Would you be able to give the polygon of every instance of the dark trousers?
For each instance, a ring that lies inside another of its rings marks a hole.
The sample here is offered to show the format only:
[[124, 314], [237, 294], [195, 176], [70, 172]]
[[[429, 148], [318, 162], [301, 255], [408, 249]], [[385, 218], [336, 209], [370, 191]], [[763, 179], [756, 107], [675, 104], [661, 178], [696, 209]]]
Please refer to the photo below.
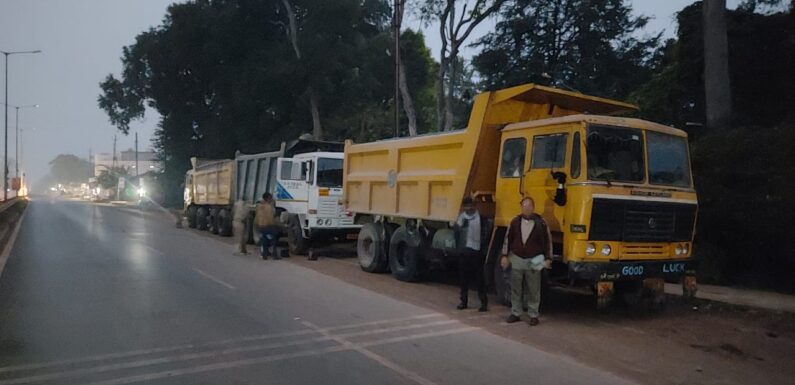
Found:
[[259, 228], [260, 238], [259, 243], [261, 256], [266, 257], [271, 255], [271, 247], [276, 245], [278, 240], [279, 232], [277, 227], [271, 226], [268, 226]]
[[459, 255], [459, 271], [460, 293], [460, 300], [462, 304], [468, 305], [468, 293], [470, 285], [474, 283], [477, 287], [478, 295], [482, 305], [486, 305], [488, 301], [484, 277], [484, 268], [485, 256], [478, 251], [467, 248], [458, 251]]

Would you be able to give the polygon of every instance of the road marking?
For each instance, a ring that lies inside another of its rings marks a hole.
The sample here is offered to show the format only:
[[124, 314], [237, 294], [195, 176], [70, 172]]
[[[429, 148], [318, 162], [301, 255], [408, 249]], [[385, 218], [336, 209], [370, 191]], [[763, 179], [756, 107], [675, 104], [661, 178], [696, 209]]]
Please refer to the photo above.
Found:
[[[321, 337], [303, 340], [256, 345], [208, 351], [134, 361], [111, 364], [73, 370], [37, 375], [4, 380], [0, 380], [0, 385], [13, 385], [53, 380], [125, 369], [130, 369], [163, 364], [168, 364], [218, 356], [295, 346], [311, 343], [327, 341], [337, 341], [330, 333], [324, 334], [313, 328], [306, 331], [312, 334], [320, 333]], [[362, 331], [333, 336], [337, 338], [348, 337], [355, 337], [431, 327], [452, 324], [460, 322], [453, 320], [445, 320], [433, 322]]]
[[436, 385], [434, 382], [423, 377], [417, 373], [409, 370], [386, 358], [361, 346], [349, 341], [341, 336], [335, 335], [324, 331], [319, 327], [308, 321], [303, 321], [302, 324], [309, 328], [317, 331], [323, 335], [337, 342], [343, 346], [347, 347], [369, 358], [383, 366], [390, 369], [398, 374], [419, 384], [424, 385]]
[[6, 263], [10, 255], [11, 250], [12, 250], [16, 240], [23, 221], [27, 212], [27, 207], [23, 212], [16, 224], [16, 226], [13, 231], [6, 244], [0, 256], [0, 277], [2, 277], [3, 270]]
[[340, 345], [331, 347], [297, 352], [268, 355], [247, 359], [198, 366], [174, 370], [170, 370], [140, 375], [112, 379], [88, 384], [89, 385], [118, 385], [157, 380], [165, 378], [171, 378], [177, 376], [254, 365], [295, 358], [320, 355], [329, 353], [353, 350], [358, 347], [369, 347], [420, 339], [463, 333], [478, 330], [474, 327], [464, 327], [455, 329], [413, 335], [373, 341], [363, 344], [351, 344], [347, 346]]
[[236, 290], [236, 288], [230, 284], [223, 281], [197, 268], [193, 268], [196, 272], [205, 277], [231, 290]]
[[[306, 329], [281, 333], [263, 334], [195, 344], [187, 344], [147, 349], [143, 349], [89, 356], [80, 358], [54, 361], [44, 363], [24, 364], [12, 366], [0, 367], [0, 373], [26, 370], [50, 368], [58, 366], [64, 366], [88, 363], [107, 360], [132, 357], [150, 354], [172, 352], [182, 350], [201, 348], [244, 342], [250, 342], [278, 338], [299, 336], [318, 333], [314, 330]], [[392, 323], [426, 319], [444, 316], [440, 313], [431, 313], [414, 316], [349, 324], [325, 328], [324, 331], [337, 331], [361, 327], [382, 325]]]

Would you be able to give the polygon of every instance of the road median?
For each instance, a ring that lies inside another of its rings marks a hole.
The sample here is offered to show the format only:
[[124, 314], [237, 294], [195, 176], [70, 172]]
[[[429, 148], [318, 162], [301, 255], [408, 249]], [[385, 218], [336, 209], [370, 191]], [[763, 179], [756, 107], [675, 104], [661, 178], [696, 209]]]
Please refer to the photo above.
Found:
[[0, 278], [10, 253], [12, 246], [20, 225], [26, 208], [28, 204], [28, 200], [23, 198], [15, 198], [0, 205], [0, 249], [2, 252], [0, 255]]

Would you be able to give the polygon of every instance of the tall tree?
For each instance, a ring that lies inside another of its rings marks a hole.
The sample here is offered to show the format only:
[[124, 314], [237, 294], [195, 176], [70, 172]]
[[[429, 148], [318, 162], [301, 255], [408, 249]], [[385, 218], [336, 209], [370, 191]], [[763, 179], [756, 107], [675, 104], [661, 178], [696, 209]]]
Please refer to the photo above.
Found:
[[455, 90], [457, 86], [456, 79], [460, 78], [455, 64], [461, 48], [471, 34], [475, 27], [500, 10], [507, 1], [503, 0], [423, 0], [419, 6], [419, 11], [425, 21], [438, 23], [441, 42], [439, 71], [437, 77], [437, 113], [438, 127], [448, 132], [453, 126], [453, 107]]
[[640, 30], [646, 25], [648, 18], [641, 16], [633, 16], [631, 7], [625, 0], [515, 0], [505, 7], [494, 31], [486, 35], [475, 44], [483, 49], [473, 60], [474, 67], [480, 74], [487, 88], [502, 88], [529, 82], [542, 83], [550, 82], [555, 86], [608, 97], [623, 98], [650, 78], [658, 60], [657, 48], [660, 36], [638, 37]]
[[[403, 55], [399, 52], [397, 55], [397, 73], [401, 98], [403, 102], [403, 108], [407, 118], [409, 135], [412, 136], [417, 136], [417, 116], [412, 97], [409, 88], [407, 80]], [[407, 0], [394, 0], [395, 7], [393, 21], [393, 39], [399, 39], [399, 35], [401, 30]]]
[[731, 117], [731, 92], [729, 70], [729, 58], [726, 19], [726, 0], [703, 0], [704, 43], [704, 74], [706, 105], [706, 119], [708, 128], [723, 128], [728, 124]]

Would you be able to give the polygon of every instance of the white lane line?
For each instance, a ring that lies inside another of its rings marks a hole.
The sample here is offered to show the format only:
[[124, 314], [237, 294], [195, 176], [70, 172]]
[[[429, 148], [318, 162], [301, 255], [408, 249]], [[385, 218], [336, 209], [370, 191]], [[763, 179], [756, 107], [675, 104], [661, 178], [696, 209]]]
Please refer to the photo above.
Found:
[[385, 339], [373, 341], [363, 344], [352, 344], [348, 346], [339, 345], [327, 348], [308, 350], [298, 352], [267, 355], [248, 359], [223, 362], [180, 369], [157, 372], [113, 379], [91, 383], [86, 385], [118, 385], [150, 381], [184, 375], [248, 366], [295, 358], [320, 355], [329, 353], [352, 350], [357, 347], [369, 347], [414, 340], [462, 333], [477, 330], [474, 326], [460, 328]]
[[232, 285], [209, 274], [197, 268], [193, 268], [194, 271], [207, 278], [231, 290], [236, 290], [236, 288]]
[[[332, 340], [337, 341], [328, 335], [321, 333], [321, 337], [310, 339], [295, 341], [274, 343], [216, 350], [150, 359], [98, 366], [80, 369], [10, 379], [0, 380], [0, 385], [10, 385], [23, 384], [60, 379], [90, 374], [94, 374], [125, 369], [130, 369], [162, 364], [169, 364], [186, 361], [232, 354], [287, 347]], [[431, 327], [451, 324], [460, 322], [453, 320], [445, 320], [427, 323], [368, 330], [339, 335], [334, 337], [355, 337]], [[318, 332], [315, 328], [309, 332]]]
[[317, 331], [323, 335], [337, 342], [341, 345], [349, 348], [371, 359], [381, 365], [392, 370], [398, 374], [419, 384], [424, 385], [437, 385], [432, 381], [423, 377], [417, 373], [405, 368], [390, 360], [378, 354], [347, 340], [340, 336], [324, 331], [319, 327], [308, 321], [303, 321], [302, 324], [309, 328]]
[[[243, 342], [248, 342], [279, 338], [307, 335], [318, 333], [314, 330], [306, 329], [295, 331], [280, 333], [263, 334], [194, 344], [186, 344], [113, 353], [90, 356], [79, 358], [54, 361], [44, 363], [24, 364], [12, 366], [0, 367], [0, 373], [65, 366], [115, 359], [133, 357], [142, 355], [172, 352], [182, 350], [211, 347]], [[355, 323], [325, 328], [324, 331], [335, 331], [400, 322], [412, 321], [443, 316], [440, 312], [400, 318]]]

